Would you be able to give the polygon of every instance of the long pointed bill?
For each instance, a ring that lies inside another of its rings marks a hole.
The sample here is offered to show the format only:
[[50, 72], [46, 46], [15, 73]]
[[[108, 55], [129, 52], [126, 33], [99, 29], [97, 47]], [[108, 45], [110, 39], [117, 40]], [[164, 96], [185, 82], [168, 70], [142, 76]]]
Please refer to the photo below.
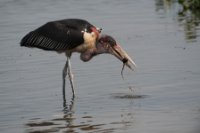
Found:
[[111, 49], [111, 54], [112, 54], [118, 58], [120, 60], [128, 67], [132, 70], [134, 70], [134, 69], [136, 66], [135, 62], [131, 59], [129, 55], [117, 44], [118, 45], [113, 46]]

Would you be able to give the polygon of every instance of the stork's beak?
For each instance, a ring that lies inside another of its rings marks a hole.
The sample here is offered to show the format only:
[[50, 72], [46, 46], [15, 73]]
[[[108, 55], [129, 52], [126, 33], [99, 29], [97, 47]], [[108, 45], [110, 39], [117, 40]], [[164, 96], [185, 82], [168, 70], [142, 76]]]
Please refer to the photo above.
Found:
[[136, 66], [135, 62], [131, 59], [129, 55], [117, 44], [113, 46], [112, 46], [110, 50], [110, 53], [114, 55], [115, 56], [120, 60], [128, 67], [132, 70], [134, 70], [134, 69]]

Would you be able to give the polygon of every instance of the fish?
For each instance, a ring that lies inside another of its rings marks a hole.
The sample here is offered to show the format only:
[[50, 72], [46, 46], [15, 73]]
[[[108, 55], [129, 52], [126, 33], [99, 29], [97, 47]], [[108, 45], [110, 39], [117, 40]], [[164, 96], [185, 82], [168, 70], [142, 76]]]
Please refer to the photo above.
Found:
[[128, 61], [129, 60], [125, 58], [122, 60], [123, 64], [121, 72], [122, 79], [124, 80], [124, 78], [123, 74], [124, 68], [126, 64]]

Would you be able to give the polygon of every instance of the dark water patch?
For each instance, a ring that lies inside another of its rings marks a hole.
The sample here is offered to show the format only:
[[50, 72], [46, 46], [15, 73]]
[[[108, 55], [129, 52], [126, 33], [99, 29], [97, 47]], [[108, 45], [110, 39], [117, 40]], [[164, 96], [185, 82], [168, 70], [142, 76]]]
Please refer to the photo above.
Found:
[[132, 94], [118, 93], [114, 93], [116, 94], [111, 94], [112, 98], [119, 99], [142, 99], [147, 97], [147, 95], [142, 95]]
[[28, 128], [26, 132], [29, 133], [47, 133], [54, 132], [58, 132], [62, 129], [65, 129], [66, 127], [66, 126], [61, 124], [55, 123], [51, 121], [43, 121], [41, 122], [31, 122], [26, 124], [26, 126], [31, 127], [29, 128]]
[[38, 120], [42, 118], [40, 118], [32, 118], [29, 120]]
[[25, 124], [30, 127], [35, 127], [46, 126], [59, 125], [52, 122], [41, 122], [35, 123], [37, 122], [33, 122]]
[[120, 122], [112, 122], [109, 124], [115, 124], [113, 125], [118, 124], [131, 124], [133, 122], [127, 121], [122, 121]]
[[29, 133], [47, 133], [54, 132], [58, 132], [60, 130], [57, 128], [53, 128], [49, 129], [40, 130], [32, 131], [27, 132]]
[[81, 130], [86, 131], [96, 130], [102, 128], [100, 127], [106, 124], [98, 124], [96, 125], [91, 125], [84, 127], [80, 128]]
[[73, 125], [67, 126], [70, 128], [80, 128], [90, 126], [89, 124], [81, 124], [79, 125]]
[[54, 121], [68, 121], [71, 120], [69, 121], [76, 119], [72, 117], [65, 117], [63, 118], [56, 118], [51, 120]]
[[84, 116], [81, 118], [92, 118], [92, 116]]
[[54, 118], [56, 119], [52, 119], [52, 121], [66, 121], [66, 118]]

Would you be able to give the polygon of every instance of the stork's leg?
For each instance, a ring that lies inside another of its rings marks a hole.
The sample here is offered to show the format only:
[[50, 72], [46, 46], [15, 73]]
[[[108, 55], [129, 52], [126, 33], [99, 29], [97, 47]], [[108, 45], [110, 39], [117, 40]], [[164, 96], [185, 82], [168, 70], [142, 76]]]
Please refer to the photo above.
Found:
[[75, 95], [74, 84], [72, 70], [71, 69], [71, 65], [70, 58], [68, 58], [68, 74], [71, 86], [73, 94], [74, 97]]
[[65, 91], [65, 79], [67, 74], [68, 66], [68, 57], [65, 65], [63, 69], [63, 76], [62, 74], [63, 78], [62, 76], [63, 80], [63, 101], [66, 102]]

